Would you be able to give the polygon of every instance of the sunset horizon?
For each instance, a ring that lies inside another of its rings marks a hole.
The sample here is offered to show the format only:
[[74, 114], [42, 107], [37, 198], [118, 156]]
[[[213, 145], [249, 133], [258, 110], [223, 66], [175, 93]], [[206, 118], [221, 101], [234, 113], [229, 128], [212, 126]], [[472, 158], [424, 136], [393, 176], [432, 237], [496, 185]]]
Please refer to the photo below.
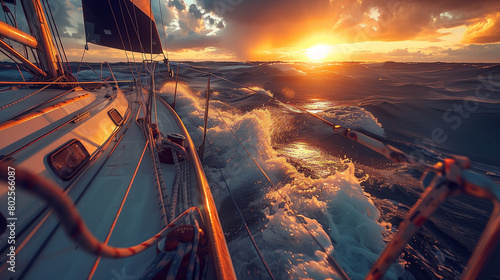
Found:
[[341, 280], [458, 279], [500, 279], [500, 130], [496, 128], [500, 122], [500, 0], [29, 0], [0, 0], [4, 16], [0, 20], [0, 172], [0, 279], [240, 279]]
[[[250, 61], [329, 62], [358, 61], [381, 62], [385, 61], [418, 62], [500, 63], [500, 2], [487, 0], [470, 2], [466, 1], [460, 2], [444, 0], [411, 2], [401, 1], [333, 1], [325, 0], [312, 2], [300, 0], [287, 1], [201, 0], [173, 0], [161, 2], [151, 1], [153, 11], [165, 56], [172, 60], [195, 61]], [[51, 2], [69, 61], [80, 61], [86, 45], [81, 2], [76, 0]], [[122, 51], [89, 44], [85, 56], [86, 61], [123, 61], [127, 59]], [[323, 45], [323, 53], [320, 59], [313, 57], [310, 50]], [[128, 52], [129, 60], [140, 60], [141, 55]]]

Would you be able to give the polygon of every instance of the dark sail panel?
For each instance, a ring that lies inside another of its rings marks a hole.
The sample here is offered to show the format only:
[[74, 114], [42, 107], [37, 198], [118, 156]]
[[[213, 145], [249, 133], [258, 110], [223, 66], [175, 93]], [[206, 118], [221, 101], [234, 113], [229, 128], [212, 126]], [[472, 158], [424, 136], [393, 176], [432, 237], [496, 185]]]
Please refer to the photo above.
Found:
[[146, 53], [150, 53], [152, 44], [152, 53], [157, 54], [162, 53], [161, 43], [154, 19], [150, 19], [149, 14], [149, 1], [139, 0], [82, 0], [83, 13], [84, 17], [86, 37], [87, 42], [104, 46], [131, 51]]

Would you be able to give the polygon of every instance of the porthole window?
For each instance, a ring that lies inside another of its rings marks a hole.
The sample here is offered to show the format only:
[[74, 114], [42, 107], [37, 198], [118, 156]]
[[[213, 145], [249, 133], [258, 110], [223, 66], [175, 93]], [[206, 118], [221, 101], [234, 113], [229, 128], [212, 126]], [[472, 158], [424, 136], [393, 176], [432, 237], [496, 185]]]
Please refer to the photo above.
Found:
[[121, 125], [123, 118], [119, 112], [115, 109], [112, 109], [108, 111], [108, 115], [117, 126]]
[[88, 161], [90, 157], [88, 152], [81, 142], [75, 139], [76, 140], [72, 140], [58, 149], [54, 153], [49, 154], [48, 159], [49, 164], [54, 171], [60, 178], [64, 180], [68, 180], [75, 176], [79, 171]]

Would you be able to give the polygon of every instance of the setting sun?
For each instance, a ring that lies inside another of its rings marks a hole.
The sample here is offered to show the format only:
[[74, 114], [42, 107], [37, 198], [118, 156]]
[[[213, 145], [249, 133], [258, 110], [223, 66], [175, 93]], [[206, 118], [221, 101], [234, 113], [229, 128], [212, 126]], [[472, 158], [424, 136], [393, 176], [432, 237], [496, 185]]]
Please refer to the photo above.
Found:
[[322, 45], [318, 45], [307, 49], [306, 55], [307, 53], [308, 58], [314, 61], [321, 61], [325, 59], [330, 53], [331, 52], [331, 48], [330, 46]]

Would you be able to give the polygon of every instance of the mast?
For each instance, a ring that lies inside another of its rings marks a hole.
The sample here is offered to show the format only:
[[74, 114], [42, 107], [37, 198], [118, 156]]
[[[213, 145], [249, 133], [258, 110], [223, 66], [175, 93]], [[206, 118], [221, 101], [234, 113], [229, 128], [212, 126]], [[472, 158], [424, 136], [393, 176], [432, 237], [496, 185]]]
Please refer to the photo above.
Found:
[[46, 17], [39, 0], [21, 0], [23, 8], [31, 33], [36, 39], [38, 43], [37, 51], [41, 67], [47, 74], [47, 78], [56, 78], [64, 73], [60, 60], [57, 54], [57, 50], [54, 43]]

